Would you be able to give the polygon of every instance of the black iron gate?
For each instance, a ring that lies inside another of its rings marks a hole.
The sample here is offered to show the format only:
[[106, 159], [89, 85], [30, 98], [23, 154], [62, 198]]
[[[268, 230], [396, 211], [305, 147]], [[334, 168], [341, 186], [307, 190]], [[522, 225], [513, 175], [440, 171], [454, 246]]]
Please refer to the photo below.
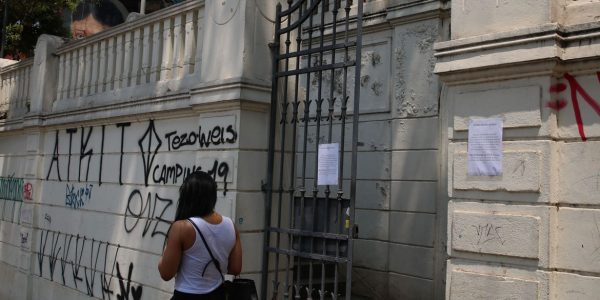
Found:
[[356, 189], [358, 121], [360, 86], [360, 68], [363, 0], [288, 0], [285, 9], [278, 3], [275, 27], [275, 40], [273, 44], [273, 79], [270, 122], [268, 177], [264, 189], [266, 193], [264, 248], [261, 293], [263, 298], [282, 299], [351, 299], [353, 239], [357, 229], [354, 223], [354, 208]]

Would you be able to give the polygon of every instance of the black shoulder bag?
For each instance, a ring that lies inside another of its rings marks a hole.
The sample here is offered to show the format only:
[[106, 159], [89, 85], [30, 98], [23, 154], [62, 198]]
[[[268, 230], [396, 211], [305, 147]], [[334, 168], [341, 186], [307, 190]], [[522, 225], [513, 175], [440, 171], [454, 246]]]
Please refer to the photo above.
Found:
[[[232, 281], [226, 281], [221, 270], [219, 261], [215, 259], [210, 248], [207, 243], [202, 233], [195, 223], [190, 219], [188, 219], [195, 228], [199, 234], [210, 256], [212, 261], [219, 272], [223, 281], [224, 289], [225, 289], [226, 299], [245, 300], [257, 300], [258, 298], [255, 282], [253, 280], [249, 279], [236, 278]], [[208, 263], [203, 272], [203, 275], [208, 265]]]

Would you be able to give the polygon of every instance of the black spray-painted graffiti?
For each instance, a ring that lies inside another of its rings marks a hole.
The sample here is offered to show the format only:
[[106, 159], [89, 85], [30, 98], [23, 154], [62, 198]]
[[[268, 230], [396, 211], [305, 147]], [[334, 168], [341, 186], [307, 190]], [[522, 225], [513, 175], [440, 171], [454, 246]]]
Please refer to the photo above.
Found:
[[129, 295], [131, 290], [131, 295], [133, 300], [137, 300], [141, 299], [142, 291], [142, 286], [135, 287], [131, 285], [131, 277], [133, 269], [133, 263], [130, 263], [128, 271], [128, 276], [126, 280], [122, 277], [120, 270], [119, 265], [117, 265], [117, 274], [119, 282], [120, 290], [120, 294], [116, 295], [118, 300], [125, 300], [129, 299]]
[[0, 177], [0, 199], [16, 201], [23, 201], [24, 186], [24, 182], [22, 178], [6, 177]]
[[167, 140], [168, 150], [171, 151], [171, 149], [176, 150], [184, 146], [194, 146], [196, 145], [200, 148], [208, 148], [211, 144], [215, 145], [219, 145], [228, 143], [232, 144], [236, 142], [237, 138], [237, 133], [234, 129], [232, 124], [227, 127], [216, 126], [204, 133], [201, 125], [200, 127], [199, 125], [198, 132], [193, 131], [186, 133], [178, 134], [178, 131], [173, 131], [164, 135]]
[[[102, 297], [102, 299], [111, 299], [111, 295], [115, 295], [115, 291], [112, 288], [112, 280], [116, 274], [119, 283], [119, 291], [116, 295], [116, 299], [130, 299], [142, 299], [142, 285], [133, 285], [131, 279], [134, 264], [130, 262], [128, 275], [125, 280], [119, 270], [119, 265], [117, 261], [120, 245], [88, 238], [84, 236], [67, 234], [42, 229], [38, 246], [37, 259], [39, 270], [39, 276], [55, 281], [56, 266], [60, 266], [61, 283], [65, 286], [77, 289], [83, 284], [88, 296], [95, 297]], [[82, 265], [82, 257], [90, 258], [89, 265]], [[49, 274], [44, 275], [44, 265], [48, 266]], [[96, 293], [97, 281], [98, 279], [100, 294]]]
[[[155, 158], [165, 143], [158, 132], [154, 121], [150, 119], [146, 130], [138, 141], [139, 150], [141, 155], [144, 174], [144, 183], [147, 187], [151, 183], [160, 184], [177, 183], [188, 174], [196, 170], [203, 170], [202, 166], [184, 166], [180, 164], [157, 164]], [[193, 131], [180, 134], [175, 130], [164, 134], [168, 151], [180, 149], [185, 146], [195, 146], [199, 149], [213, 145], [232, 144], [237, 141], [237, 133], [232, 125], [225, 126], [216, 126], [205, 132], [200, 125], [198, 132]], [[73, 136], [79, 132], [81, 144], [77, 179], [79, 182], [88, 181], [91, 159], [95, 151], [89, 146], [93, 131], [92, 127], [87, 128], [70, 128], [65, 131], [69, 136], [67, 163], [66, 181], [71, 181], [70, 170], [72, 155], [72, 148]], [[59, 131], [56, 131], [53, 153], [47, 175], [46, 180], [50, 179], [53, 174], [58, 181], [62, 181], [61, 172], [61, 161], [59, 149], [60, 142]], [[215, 161], [211, 167], [205, 169], [218, 181], [222, 180], [224, 184], [224, 195], [227, 190], [227, 179], [230, 169], [229, 165], [225, 162]], [[125, 153], [124, 145], [127, 138], [127, 129], [132, 123], [119, 123], [114, 126], [120, 129], [120, 151], [118, 175], [119, 184], [123, 185], [123, 161]], [[101, 126], [98, 174], [98, 186], [103, 184], [103, 165], [105, 138], [105, 125]], [[85, 177], [82, 179], [82, 166], [85, 166]]]
[[164, 218], [165, 213], [169, 207], [173, 204], [173, 200], [161, 197], [155, 192], [153, 196], [149, 191], [145, 199], [139, 190], [134, 190], [129, 197], [125, 213], [124, 224], [125, 229], [129, 234], [135, 229], [142, 218], [145, 218], [145, 221], [142, 233], [142, 237], [145, 237], [151, 227], [152, 227], [151, 237], [157, 235], [161, 235], [166, 238], [168, 229], [171, 223], [170, 221]]
[[[139, 139], [138, 143], [142, 156], [144, 171], [144, 175], [145, 185], [148, 186], [149, 176], [155, 158], [162, 144], [162, 142], [156, 131], [153, 120], [150, 120], [148, 128], [141, 138]], [[153, 144], [153, 138], [155, 142]]]
[[0, 216], [0, 220], [11, 223], [20, 224], [21, 222], [20, 218], [21, 214], [20, 213], [22, 209], [23, 203], [22, 201], [6, 200], [0, 200], [0, 205], [2, 208]]
[[496, 241], [503, 245], [505, 241], [500, 234], [500, 230], [501, 226], [497, 226], [488, 223], [488, 224], [470, 225], [475, 229], [477, 237], [477, 245], [484, 244], [491, 241]]
[[[162, 164], [164, 165], [157, 165], [153, 168], [152, 179], [155, 183], [161, 183], [165, 184], [170, 183], [177, 184], [181, 178], [182, 181], [187, 175], [195, 171], [203, 170], [203, 167], [194, 165], [190, 166], [183, 166], [179, 164], [171, 165]], [[211, 168], [204, 171], [215, 178], [223, 178], [224, 184], [224, 191], [226, 191], [227, 178], [229, 171], [229, 165], [225, 162], [220, 162], [215, 160]]]
[[20, 233], [21, 241], [21, 248], [27, 248], [27, 246], [29, 238], [29, 234], [28, 232], [24, 233], [22, 232]]
[[78, 188], [74, 185], [66, 183], [65, 205], [72, 208], [77, 209], [83, 206], [90, 201], [92, 197], [92, 193], [93, 185], [91, 184], [87, 184], [83, 186]]

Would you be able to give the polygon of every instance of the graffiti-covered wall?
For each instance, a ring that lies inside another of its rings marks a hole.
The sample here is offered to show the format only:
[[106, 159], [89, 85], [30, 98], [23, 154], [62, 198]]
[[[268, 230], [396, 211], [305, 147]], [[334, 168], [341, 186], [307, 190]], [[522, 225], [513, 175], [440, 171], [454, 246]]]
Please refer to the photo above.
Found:
[[[0, 179], [2, 249], [0, 256], [3, 262], [17, 269], [31, 270], [31, 274], [10, 272], [6, 267], [0, 275], [6, 283], [23, 281], [7, 277], [19, 275], [31, 277], [35, 299], [43, 299], [44, 286], [60, 284], [67, 295], [75, 293], [71, 289], [90, 296], [105, 299], [164, 299], [172, 289], [172, 283], [163, 282], [157, 272], [157, 265], [169, 226], [173, 219], [178, 197], [178, 188], [185, 176], [196, 169], [206, 171], [216, 179], [219, 188], [217, 206], [218, 211], [235, 219], [234, 203], [237, 191], [236, 172], [239, 154], [239, 113], [213, 114], [173, 119], [162, 119], [62, 127], [38, 133], [1, 137], [3, 174], [11, 174]], [[15, 285], [10, 295], [15, 295], [22, 287]]]
[[[218, 181], [220, 190], [217, 210], [229, 216], [233, 216], [231, 191], [228, 198], [228, 185], [233, 183], [234, 155], [221, 150], [237, 146], [237, 128], [235, 115], [216, 117], [197, 117], [172, 120], [151, 120], [143, 122], [128, 122], [85, 127], [60, 129], [44, 134], [42, 179], [39, 191], [41, 203], [36, 215], [39, 228], [33, 237], [38, 244], [31, 250], [37, 257], [35, 273], [42, 278], [59, 281], [66, 286], [84, 291], [91, 296], [129, 293], [129, 288], [122, 289], [124, 280], [137, 282], [149, 287], [168, 287], [156, 274], [156, 264], [177, 205], [178, 187], [186, 175], [195, 170], [207, 171]], [[131, 293], [132, 299], [140, 299], [143, 289], [132, 284]], [[111, 277], [119, 285], [116, 291], [111, 284]]]

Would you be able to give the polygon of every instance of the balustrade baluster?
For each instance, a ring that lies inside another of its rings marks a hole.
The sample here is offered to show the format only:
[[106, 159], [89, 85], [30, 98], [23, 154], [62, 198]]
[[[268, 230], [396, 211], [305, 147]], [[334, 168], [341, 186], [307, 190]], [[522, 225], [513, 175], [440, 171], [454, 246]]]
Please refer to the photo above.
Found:
[[5, 89], [6, 91], [5, 84], [4, 75], [0, 75], [0, 114], [6, 110], [5, 107]]
[[9, 106], [13, 106], [15, 102], [15, 81], [16, 83], [15, 76], [15, 72], [10, 72], [10, 83]]
[[123, 41], [124, 35], [117, 35], [115, 43], [115, 68], [113, 82], [114, 89], [118, 89], [122, 88], [122, 77], [124, 65], [124, 56]]
[[92, 57], [91, 55], [90, 60], [92, 63], [92, 73], [90, 76], [90, 94], [94, 94], [98, 92], [98, 48], [100, 48], [100, 44], [99, 43], [95, 43], [91, 46], [92, 48]]
[[177, 15], [174, 20], [174, 24], [173, 28], [174, 34], [173, 64], [172, 71], [172, 78], [175, 79], [181, 78], [182, 73], [183, 69], [183, 51], [184, 35], [183, 30], [182, 15]]
[[58, 100], [63, 99], [64, 95], [65, 87], [65, 79], [64, 81], [66, 67], [65, 69], [65, 59], [66, 55], [64, 53], [59, 55], [59, 68], [58, 82], [56, 99]]
[[141, 54], [142, 50], [141, 39], [141, 33], [142, 35], [141, 29], [137, 28], [134, 32], [133, 47], [133, 60], [131, 86], [137, 85], [140, 83], [141, 67]]
[[76, 54], [77, 56], [77, 51], [75, 50], [69, 52], [69, 71], [70, 79], [69, 77], [68, 97], [69, 99], [74, 97], [74, 94], [77, 76], [77, 59]]
[[160, 77], [160, 65], [162, 53], [163, 45], [161, 24], [162, 23], [158, 22], [153, 24], [152, 45], [152, 50], [150, 72], [150, 82], [157, 82]]
[[12, 80], [12, 74], [8, 73], [7, 72], [6, 86], [7, 84], [5, 103], [7, 111], [8, 110], [11, 104], [10, 102], [11, 98]]
[[9, 88], [7, 80], [7, 77], [4, 73], [2, 76], [2, 85], [0, 103], [0, 109], [1, 111], [5, 111], [9, 108], [7, 106], [8, 100], [8, 90]]
[[148, 25], [143, 27], [142, 42], [142, 58], [140, 80], [140, 84], [146, 84], [149, 80], [150, 74], [151, 56], [153, 55], [151, 41], [152, 43], [152, 25]]
[[106, 40], [102, 40], [99, 44], [98, 56], [99, 62], [98, 85], [98, 93], [101, 93], [105, 91], [105, 88], [107, 63], [106, 58], [107, 60], [107, 51], [106, 45], [107, 47], [107, 42]]
[[183, 75], [186, 76], [194, 72], [195, 55], [196, 35], [195, 37], [196, 32], [195, 28], [196, 24], [196, 20], [194, 11], [189, 11], [185, 16], [185, 37], [184, 54], [184, 58]]
[[85, 65], [83, 77], [83, 89], [82, 96], [85, 96], [90, 94], [90, 85], [92, 69], [93, 58], [92, 55], [92, 46], [86, 46], [84, 50], [84, 57]]
[[114, 81], [115, 71], [114, 73], [115, 67], [115, 39], [116, 38], [112, 37], [108, 40], [107, 46], [108, 44], [107, 53], [107, 65], [106, 76], [105, 81], [104, 79], [106, 91], [110, 91], [114, 89], [113, 81]]
[[125, 34], [124, 47], [125, 51], [124, 56], [124, 62], [123, 66], [124, 66], [122, 78], [121, 87], [124, 88], [128, 87], [131, 75], [132, 57], [132, 39], [133, 35], [131, 31], [130, 31]]
[[99, 54], [99, 50], [100, 44], [95, 42], [92, 46], [92, 57], [91, 55], [90, 59], [92, 62], [91, 80], [90, 83], [90, 94], [97, 93], [98, 91], [98, 87], [99, 65], [99, 60], [98, 58]]
[[13, 72], [14, 76], [13, 78], [14, 82], [13, 99], [13, 102], [12, 102], [15, 107], [20, 108], [19, 98], [20, 90], [20, 83], [21, 83], [19, 79], [21, 71], [21, 70], [18, 69]]
[[23, 109], [27, 106], [25, 104], [26, 100], [26, 93], [25, 88], [26, 90], [27, 82], [28, 80], [26, 75], [27, 73], [27, 67], [25, 67], [21, 69], [21, 75], [19, 80], [20, 82], [20, 93], [19, 98], [20, 104]]
[[26, 77], [25, 82], [26, 80], [25, 95], [25, 104], [28, 108], [27, 112], [31, 111], [30, 110], [30, 98], [31, 78], [33, 67], [31, 66], [30, 65], [27, 69]]
[[77, 84], [75, 94], [76, 97], [82, 96], [83, 92], [84, 78], [85, 66], [87, 63], [85, 59], [85, 48], [81, 48], [77, 50], [78, 56], [78, 67]]
[[195, 59], [194, 72], [198, 74], [200, 73], [200, 68], [202, 60], [202, 56], [203, 30], [203, 17], [204, 13], [202, 9], [198, 11], [196, 11], [196, 15], [195, 19], [196, 25], [196, 29], [195, 52]]
[[23, 69], [17, 69], [14, 71], [15, 75], [15, 87], [14, 98], [14, 102], [13, 102], [16, 108], [22, 108], [21, 102], [21, 98], [22, 92], [21, 93], [22, 87], [22, 80], [23, 76], [22, 73]]
[[167, 19], [163, 21], [163, 54], [161, 64], [161, 69], [160, 80], [163, 81], [167, 80], [171, 78], [171, 60], [173, 55], [172, 51], [173, 47], [173, 39], [172, 30], [171, 19]]

